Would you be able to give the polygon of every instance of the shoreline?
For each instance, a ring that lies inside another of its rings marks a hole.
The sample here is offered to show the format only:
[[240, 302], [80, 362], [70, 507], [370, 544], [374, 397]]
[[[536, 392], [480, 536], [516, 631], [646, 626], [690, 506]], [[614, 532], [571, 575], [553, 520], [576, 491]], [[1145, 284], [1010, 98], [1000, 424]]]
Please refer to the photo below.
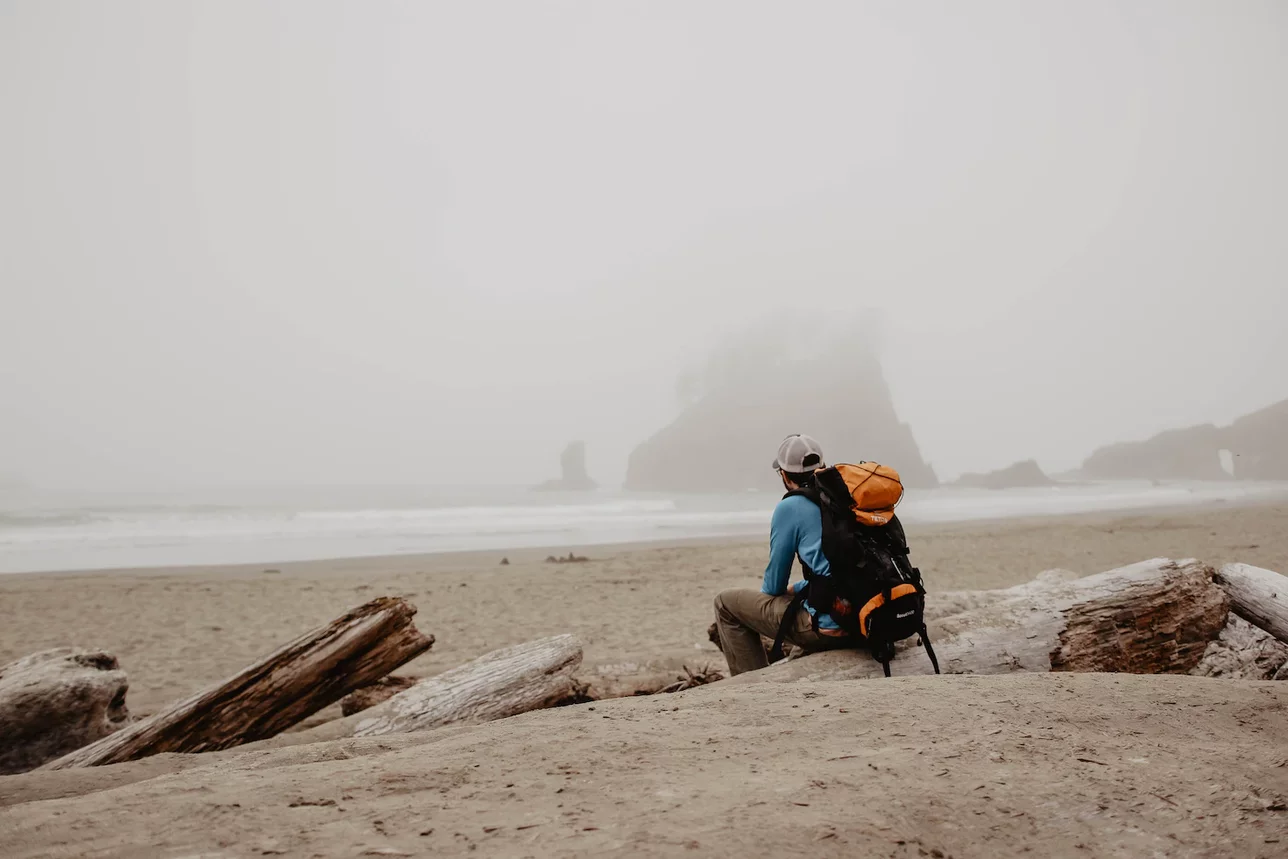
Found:
[[[128, 513], [118, 522], [110, 508], [81, 511], [87, 522], [48, 528], [13, 526], [14, 532], [0, 527], [0, 577], [34, 574], [50, 575], [152, 570], [201, 570], [267, 567], [360, 560], [388, 564], [399, 558], [453, 558], [519, 556], [616, 551], [644, 546], [734, 544], [762, 539], [778, 496], [766, 494], [753, 501], [709, 498], [658, 500], [612, 499], [581, 506], [351, 510], [321, 513], [307, 510], [219, 514], [208, 520], [177, 507], [173, 518], [139, 519]], [[1149, 488], [1123, 483], [1088, 484], [1054, 492], [1049, 488], [1011, 490], [937, 490], [918, 493], [899, 507], [906, 528], [991, 527], [1004, 522], [1095, 516], [1125, 517], [1195, 509], [1216, 509], [1288, 502], [1288, 482], [1274, 483], [1169, 485]]]
[[[132, 576], [205, 575], [299, 571], [320, 567], [346, 573], [360, 567], [378, 567], [384, 570], [451, 565], [478, 567], [499, 565], [502, 558], [508, 558], [512, 565], [534, 564], [570, 552], [600, 561], [602, 556], [672, 548], [718, 548], [739, 549], [767, 544], [768, 524], [763, 533], [731, 534], [612, 542], [568, 543], [557, 547], [546, 545], [430, 552], [331, 556], [315, 558], [228, 563], [68, 568], [54, 570], [0, 572], [0, 582], [33, 578], [46, 579], [91, 576]], [[936, 536], [981, 529], [1021, 528], [1055, 522], [1093, 526], [1129, 519], [1194, 513], [1206, 505], [1197, 501], [1184, 503], [1067, 513], [1048, 513], [903, 524], [911, 540], [919, 536]], [[1282, 496], [1253, 496], [1213, 502], [1220, 511], [1269, 508], [1288, 504], [1288, 486]]]

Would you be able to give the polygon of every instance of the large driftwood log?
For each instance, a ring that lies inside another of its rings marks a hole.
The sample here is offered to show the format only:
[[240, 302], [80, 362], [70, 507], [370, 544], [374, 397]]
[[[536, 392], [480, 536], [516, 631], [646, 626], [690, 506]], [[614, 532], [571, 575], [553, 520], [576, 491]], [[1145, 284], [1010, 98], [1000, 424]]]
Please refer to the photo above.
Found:
[[[924, 617], [929, 622], [968, 611], [977, 610], [1011, 598], [1021, 597], [1036, 588], [1040, 588], [1059, 582], [1080, 578], [1077, 573], [1062, 569], [1051, 569], [1039, 573], [1033, 581], [1007, 589], [955, 591], [932, 591], [927, 594]], [[714, 622], [709, 625], [707, 632], [708, 638], [719, 650], [723, 650], [717, 631], [717, 627]], [[763, 647], [768, 654], [774, 642], [770, 637], [761, 636]]]
[[[1262, 680], [1282, 677], [1288, 667], [1288, 644], [1278, 641], [1271, 635], [1234, 614], [1238, 610], [1232, 595], [1231, 614], [1217, 639], [1210, 643], [1201, 660], [1189, 673], [1198, 676]], [[932, 592], [927, 598], [926, 616], [929, 621], [986, 606], [1048, 584], [1079, 577], [1076, 573], [1065, 570], [1048, 570], [1038, 575], [1035, 580], [1016, 589], [983, 591]], [[1281, 593], [1288, 592], [1288, 579], [1280, 578], [1285, 587]], [[1213, 580], [1221, 584], [1220, 573]]]
[[[1138, 673], [1186, 673], [1198, 665], [1210, 642], [1217, 638], [1226, 624], [1229, 604], [1224, 591], [1212, 582], [1213, 570], [1200, 562], [1157, 559], [1083, 578], [1031, 582], [978, 599], [977, 606], [930, 624], [931, 639], [945, 673], [992, 674], [1025, 671], [1096, 671]], [[734, 677], [731, 682], [809, 679], [851, 679], [883, 676], [881, 666], [864, 651], [846, 650], [812, 654]], [[925, 652], [909, 639], [891, 664], [895, 676], [933, 673]]]
[[1031, 592], [1080, 578], [1076, 572], [1060, 569], [1050, 569], [1037, 574], [1033, 580], [1005, 589], [958, 591], [932, 591], [927, 594], [924, 615], [927, 621], [933, 621], [970, 611], [978, 610], [1009, 599], [1022, 598]]
[[165, 752], [199, 752], [217, 750], [272, 736], [345, 696], [350, 690], [369, 684], [430, 648], [434, 639], [419, 632], [411, 622], [417, 608], [400, 598], [382, 597], [359, 607], [328, 624], [303, 635], [224, 682], [51, 763], [48, 768], [59, 769], [116, 763]]
[[580, 687], [572, 675], [581, 662], [582, 650], [578, 640], [569, 633], [500, 649], [421, 682], [361, 714], [365, 718], [356, 724], [352, 735], [361, 737], [422, 730], [449, 724], [490, 721], [549, 706], [575, 697]]
[[1237, 563], [1224, 565], [1216, 576], [1216, 581], [1230, 597], [1232, 611], [1282, 642], [1288, 642], [1288, 577], [1273, 571], [1244, 564]]
[[129, 722], [129, 715], [125, 700], [128, 682], [115, 657], [109, 653], [64, 647], [35, 653], [0, 667], [0, 774], [24, 772], [119, 730]]

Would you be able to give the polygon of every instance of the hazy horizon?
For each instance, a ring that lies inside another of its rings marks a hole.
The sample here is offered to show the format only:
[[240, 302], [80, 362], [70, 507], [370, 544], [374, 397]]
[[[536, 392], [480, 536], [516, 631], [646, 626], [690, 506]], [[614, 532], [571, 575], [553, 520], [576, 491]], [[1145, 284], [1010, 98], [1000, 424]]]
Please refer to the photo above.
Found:
[[1221, 423], [1288, 397], [1288, 239], [1288, 7], [1276, 2], [800, 4], [180, 2], [0, 2], [0, 403], [0, 471], [52, 489], [145, 489], [216, 485], [535, 483], [555, 475], [564, 443], [584, 439], [592, 478], [620, 484], [630, 450], [671, 420], [681, 406], [678, 379], [722, 349], [811, 340], [816, 323], [862, 317], [854, 333], [879, 351], [897, 411], [942, 479], [1035, 457], [1047, 471], [1070, 470], [1099, 445], [1199, 423]]

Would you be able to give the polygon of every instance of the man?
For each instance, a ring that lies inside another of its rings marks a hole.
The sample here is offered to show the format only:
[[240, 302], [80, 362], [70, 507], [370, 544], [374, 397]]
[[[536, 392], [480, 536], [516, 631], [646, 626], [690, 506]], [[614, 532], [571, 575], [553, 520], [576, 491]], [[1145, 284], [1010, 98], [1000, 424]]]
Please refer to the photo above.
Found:
[[[770, 555], [760, 590], [734, 589], [721, 592], [715, 600], [717, 630], [731, 675], [765, 667], [769, 663], [760, 637], [775, 638], [786, 613], [793, 609], [793, 595], [805, 582], [788, 587], [794, 559], [799, 557], [815, 576], [829, 576], [829, 563], [822, 550], [823, 531], [820, 507], [806, 496], [793, 495], [782, 498], [772, 514], [770, 538]], [[854, 642], [829, 615], [817, 613], [807, 599], [794, 607], [797, 616], [788, 624], [784, 640], [808, 652], [855, 646]], [[797, 434], [787, 437], [780, 446], [773, 465], [788, 492], [812, 485], [815, 471], [825, 467], [821, 447], [812, 437]]]

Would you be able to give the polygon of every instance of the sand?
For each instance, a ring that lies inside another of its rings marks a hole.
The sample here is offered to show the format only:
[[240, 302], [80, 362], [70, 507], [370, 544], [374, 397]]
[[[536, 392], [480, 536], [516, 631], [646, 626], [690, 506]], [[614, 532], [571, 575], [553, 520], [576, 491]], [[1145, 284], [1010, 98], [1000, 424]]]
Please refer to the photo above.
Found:
[[36, 773], [0, 780], [0, 830], [5, 856], [353, 856], [378, 855], [596, 856], [600, 855], [984, 857], [1281, 857], [1288, 839], [1288, 688], [1281, 683], [1106, 675], [1018, 675], [704, 687], [675, 695], [623, 699], [535, 713], [495, 723], [395, 737], [148, 761], [85, 772]]
[[[259, 855], [269, 850], [300, 856], [411, 855], [481, 851], [488, 855], [642, 854], [960, 856], [1190, 856], [1280, 856], [1288, 852], [1288, 687], [1279, 684], [1164, 677], [1050, 676], [716, 685], [671, 696], [604, 702], [408, 737], [232, 751], [213, 756], [171, 756], [99, 770], [0, 777], [0, 856]], [[471, 554], [241, 567], [0, 577], [0, 663], [46, 647], [73, 644], [111, 649], [131, 676], [130, 709], [144, 714], [232, 673], [292, 636], [378, 594], [404, 594], [419, 606], [418, 625], [439, 638], [433, 650], [398, 673], [428, 676], [501, 645], [571, 631], [585, 639], [587, 666], [720, 662], [705, 634], [716, 590], [758, 583], [765, 546], [706, 544], [586, 549], [590, 563], [558, 566], [542, 563], [543, 552]], [[1213, 563], [1237, 560], [1288, 571], [1288, 506], [1215, 508], [908, 529], [915, 557], [933, 590], [1010, 586], [1056, 566], [1087, 574], [1154, 556], [1198, 557]]]
[[[722, 658], [705, 638], [714, 594], [727, 587], [758, 587], [767, 551], [763, 542], [735, 545], [704, 543], [680, 546], [570, 548], [593, 558], [586, 564], [544, 564], [545, 551], [399, 557], [165, 571], [0, 576], [0, 664], [44, 648], [74, 644], [114, 652], [131, 678], [129, 706], [143, 715], [230, 675], [291, 638], [380, 594], [404, 595], [419, 607], [417, 626], [437, 637], [433, 650], [398, 672], [414, 676], [430, 676], [495, 648], [551, 634], [574, 632], [584, 640], [588, 666], [658, 660], [696, 665]], [[1151, 557], [1197, 557], [1214, 564], [1237, 560], [1288, 572], [1288, 506], [1222, 507], [1124, 516], [1100, 515], [908, 528], [913, 555], [932, 591], [1004, 587], [1030, 580], [1041, 569], [1061, 568], [1089, 574]], [[503, 554], [513, 563], [498, 567]]]

